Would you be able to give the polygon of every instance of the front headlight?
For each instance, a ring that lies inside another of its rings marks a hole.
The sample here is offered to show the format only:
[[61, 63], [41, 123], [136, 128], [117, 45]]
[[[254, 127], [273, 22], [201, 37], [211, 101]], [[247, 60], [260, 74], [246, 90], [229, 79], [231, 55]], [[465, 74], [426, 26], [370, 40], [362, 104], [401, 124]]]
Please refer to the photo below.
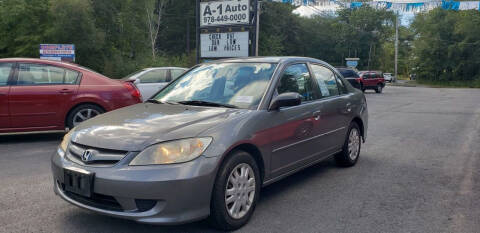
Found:
[[71, 139], [71, 136], [73, 131], [71, 129], [64, 137], [60, 145], [59, 146], [60, 149], [64, 152], [66, 152], [68, 146]]
[[203, 138], [193, 138], [183, 139], [162, 143], [157, 144], [149, 147], [144, 150], [140, 153], [128, 164], [134, 166], [139, 165], [153, 165], [166, 164], [181, 163], [190, 161], [200, 156], [206, 149], [210, 145], [212, 138], [207, 137]]

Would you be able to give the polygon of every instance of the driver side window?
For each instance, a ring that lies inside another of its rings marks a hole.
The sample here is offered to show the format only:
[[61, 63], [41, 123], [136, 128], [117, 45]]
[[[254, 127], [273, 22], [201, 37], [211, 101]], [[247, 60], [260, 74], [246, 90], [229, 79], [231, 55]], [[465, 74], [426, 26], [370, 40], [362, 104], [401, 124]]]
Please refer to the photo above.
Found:
[[290, 92], [294, 92], [299, 93], [302, 97], [302, 101], [309, 101], [318, 99], [320, 95], [315, 83], [310, 74], [306, 64], [295, 64], [291, 65], [285, 69], [281, 77], [277, 86], [277, 93], [280, 94]]

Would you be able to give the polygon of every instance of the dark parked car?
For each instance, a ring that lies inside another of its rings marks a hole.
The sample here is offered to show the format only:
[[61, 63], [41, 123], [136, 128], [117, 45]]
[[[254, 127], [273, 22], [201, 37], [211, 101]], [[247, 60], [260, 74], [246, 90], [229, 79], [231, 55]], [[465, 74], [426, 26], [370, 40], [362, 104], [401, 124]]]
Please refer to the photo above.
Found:
[[113, 80], [90, 70], [74, 64], [46, 60], [22, 58], [13, 58], [11, 59], [0, 59], [0, 133], [33, 131], [60, 130], [71, 128], [84, 121], [102, 113], [141, 102], [141, 97], [139, 92], [133, 84]]
[[264, 57], [220, 60], [198, 65], [172, 82], [146, 102], [107, 113], [80, 124], [67, 134], [52, 159], [52, 167], [55, 192], [66, 201], [80, 207], [103, 214], [153, 224], [178, 224], [209, 217], [214, 226], [224, 230], [236, 229], [246, 224], [252, 215], [259, 198], [261, 188], [301, 169], [333, 156], [340, 166], [353, 166], [358, 161], [362, 142], [366, 137], [368, 118], [367, 104], [364, 93], [350, 86], [333, 67], [322, 61], [309, 58], [285, 57]]
[[378, 71], [362, 71], [359, 73], [360, 77], [360, 81], [362, 90], [364, 91], [368, 89], [372, 89], [376, 91], [376, 93], [382, 93], [383, 89], [385, 86], [385, 80], [382, 73]]
[[348, 82], [354, 87], [358, 89], [362, 90], [362, 87], [359, 74], [358, 75], [357, 71], [352, 68], [345, 68], [339, 67], [337, 69]]

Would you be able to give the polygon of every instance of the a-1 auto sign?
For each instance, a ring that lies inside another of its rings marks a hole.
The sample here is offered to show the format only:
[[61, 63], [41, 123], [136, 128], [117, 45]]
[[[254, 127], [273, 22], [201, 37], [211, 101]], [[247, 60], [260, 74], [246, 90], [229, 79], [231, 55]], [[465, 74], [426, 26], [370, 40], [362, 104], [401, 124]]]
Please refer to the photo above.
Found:
[[250, 4], [249, 0], [225, 0], [221, 1], [216, 1], [200, 2], [200, 27], [211, 26], [226, 25], [245, 24], [249, 24], [250, 16]]
[[209, 33], [201, 34], [200, 38], [201, 40], [201, 57], [208, 58], [234, 57], [247, 57], [249, 54], [249, 47], [248, 43], [249, 39], [249, 31], [239, 32], [215, 33]]

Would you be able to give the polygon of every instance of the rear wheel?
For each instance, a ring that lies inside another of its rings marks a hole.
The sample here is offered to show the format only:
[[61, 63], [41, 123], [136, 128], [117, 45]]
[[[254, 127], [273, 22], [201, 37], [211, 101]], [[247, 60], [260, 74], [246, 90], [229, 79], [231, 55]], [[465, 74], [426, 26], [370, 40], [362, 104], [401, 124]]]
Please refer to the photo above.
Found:
[[354, 166], [358, 160], [360, 154], [361, 146], [361, 136], [360, 129], [357, 123], [353, 122], [350, 125], [349, 130], [346, 137], [343, 148], [341, 152], [335, 155], [335, 159], [338, 165], [346, 167]]
[[230, 155], [222, 165], [217, 176], [212, 194], [210, 222], [215, 227], [222, 230], [232, 230], [240, 228], [248, 222], [254, 211], [260, 192], [261, 182], [259, 169], [254, 158], [249, 153], [242, 151], [237, 151]]
[[382, 93], [383, 87], [383, 85], [381, 84], [377, 84], [376, 90], [375, 88], [376, 93]]
[[84, 121], [85, 121], [92, 118], [105, 112], [103, 109], [95, 105], [89, 104], [85, 104], [78, 106], [71, 111], [67, 117], [67, 119], [66, 126], [70, 129], [74, 128], [76, 126]]

